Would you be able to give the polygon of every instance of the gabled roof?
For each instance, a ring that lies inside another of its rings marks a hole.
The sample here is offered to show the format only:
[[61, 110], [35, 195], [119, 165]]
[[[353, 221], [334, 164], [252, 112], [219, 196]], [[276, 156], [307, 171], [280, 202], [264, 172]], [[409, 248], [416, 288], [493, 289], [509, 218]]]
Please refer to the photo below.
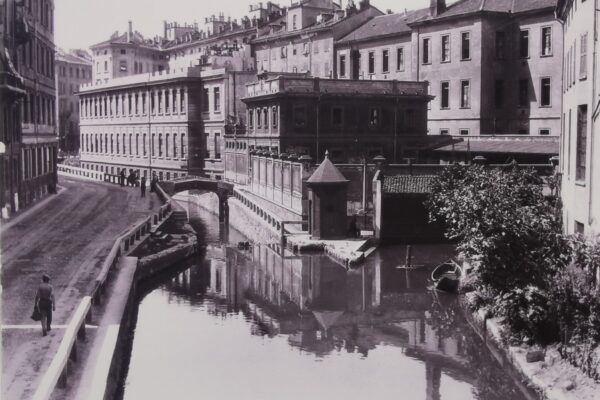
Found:
[[348, 181], [334, 164], [329, 160], [328, 156], [328, 152], [326, 152], [325, 158], [323, 161], [310, 177], [307, 181], [307, 184], [317, 185], [324, 184], [344, 184], [348, 182]]
[[429, 14], [429, 8], [409, 11], [405, 13], [390, 14], [378, 16], [368, 21], [352, 32], [339, 40], [339, 43], [355, 41], [365, 41], [388, 35], [393, 35], [407, 33], [411, 33], [411, 29], [408, 24]]
[[57, 53], [56, 57], [56, 61], [61, 61], [73, 64], [78, 64], [90, 66], [92, 65], [92, 61], [83, 57], [78, 56], [78, 55], [71, 52], [65, 52], [61, 50], [60, 49]]
[[120, 44], [133, 44], [137, 45], [151, 49], [160, 49], [159, 45], [152, 42], [147, 41], [139, 32], [135, 31], [128, 40], [128, 33], [126, 32], [122, 33], [121, 35], [115, 34], [108, 40], [90, 46], [91, 49], [107, 45]]
[[382, 188], [383, 193], [396, 194], [427, 194], [431, 192], [432, 181], [437, 177], [433, 175], [406, 175], [384, 176]]
[[480, 12], [493, 12], [510, 13], [514, 14], [527, 12], [546, 9], [552, 10], [556, 7], [558, 0], [460, 0], [453, 4], [449, 4], [445, 9], [436, 16], [428, 15], [413, 22], [420, 23], [453, 17], [457, 17]]

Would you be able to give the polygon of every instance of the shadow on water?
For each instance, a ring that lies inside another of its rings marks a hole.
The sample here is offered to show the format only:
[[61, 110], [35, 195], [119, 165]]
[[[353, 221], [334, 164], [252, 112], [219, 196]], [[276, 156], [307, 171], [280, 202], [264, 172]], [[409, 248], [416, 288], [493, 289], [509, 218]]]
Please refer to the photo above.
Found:
[[[276, 398], [288, 399], [315, 398], [397, 398], [515, 400], [527, 398], [491, 356], [478, 336], [474, 334], [462, 315], [455, 297], [435, 294], [428, 288], [430, 269], [453, 254], [451, 246], [413, 246], [413, 261], [422, 268], [410, 270], [398, 268], [405, 260], [404, 248], [392, 246], [378, 249], [362, 267], [348, 270], [323, 255], [296, 255], [276, 244], [256, 245], [241, 250], [232, 244], [247, 240], [231, 229], [224, 231], [215, 216], [195, 211], [190, 220], [204, 246], [199, 257], [182, 264], [170, 273], [141, 283], [139, 293], [137, 329], [132, 331], [129, 367], [118, 398], [189, 398], [192, 393], [202, 393], [226, 399], [240, 397], [253, 399]], [[155, 353], [163, 346], [168, 349]]]

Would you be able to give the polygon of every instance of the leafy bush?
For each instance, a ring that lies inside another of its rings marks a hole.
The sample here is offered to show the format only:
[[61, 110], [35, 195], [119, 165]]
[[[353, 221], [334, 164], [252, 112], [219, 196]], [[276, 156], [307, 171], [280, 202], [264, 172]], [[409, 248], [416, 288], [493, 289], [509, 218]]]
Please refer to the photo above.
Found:
[[524, 288], [530, 285], [546, 288], [548, 274], [554, 274], [560, 259], [566, 252], [566, 246], [561, 237], [561, 221], [556, 212], [554, 201], [545, 197], [543, 193], [543, 180], [534, 170], [521, 168], [515, 165], [502, 169], [493, 169], [480, 166], [452, 165], [443, 172], [433, 184], [432, 193], [427, 202], [431, 221], [446, 223], [446, 237], [458, 241], [458, 250], [478, 267], [476, 271], [482, 285], [487, 286], [496, 294], [501, 294], [508, 288]]
[[549, 298], [547, 293], [534, 286], [529, 286], [523, 289], [517, 288], [507, 291], [498, 298], [494, 304], [493, 309], [494, 314], [504, 318], [504, 321], [510, 329], [511, 336], [509, 339], [514, 342], [519, 342], [547, 344], [554, 342], [558, 339], [558, 326], [552, 314], [552, 308], [549, 304]]

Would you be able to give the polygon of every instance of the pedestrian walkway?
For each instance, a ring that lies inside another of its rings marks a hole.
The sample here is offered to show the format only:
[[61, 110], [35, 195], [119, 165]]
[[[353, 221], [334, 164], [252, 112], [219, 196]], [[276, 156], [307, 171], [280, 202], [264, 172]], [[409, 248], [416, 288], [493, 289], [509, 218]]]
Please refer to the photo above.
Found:
[[[161, 202], [153, 192], [141, 199], [139, 187], [121, 187], [109, 184], [59, 178], [59, 184], [66, 189], [46, 202], [45, 206], [23, 215], [1, 230], [2, 280], [2, 374], [0, 399], [27, 399], [31, 396], [60, 343], [64, 330], [59, 327], [66, 325], [82, 298], [90, 292], [97, 274], [116, 237], [128, 229], [138, 221], [159, 209]], [[41, 326], [36, 330], [30, 317], [36, 290], [43, 272], [51, 276], [56, 300], [55, 327], [46, 338], [41, 336]]]

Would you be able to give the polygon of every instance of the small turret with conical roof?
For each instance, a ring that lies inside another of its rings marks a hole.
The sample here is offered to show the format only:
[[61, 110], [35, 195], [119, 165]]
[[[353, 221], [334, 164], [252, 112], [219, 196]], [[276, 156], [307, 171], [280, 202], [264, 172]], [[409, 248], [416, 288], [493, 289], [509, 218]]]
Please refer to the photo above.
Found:
[[345, 237], [347, 230], [347, 185], [349, 182], [335, 165], [329, 160], [329, 153], [326, 151], [324, 160], [306, 182], [309, 189], [310, 226], [311, 236], [316, 239], [337, 239]]
[[325, 157], [323, 161], [307, 181], [307, 184], [311, 185], [330, 184], [344, 184], [348, 183], [348, 181], [334, 164], [330, 161], [329, 157], [329, 153], [327, 150], [325, 153]]

